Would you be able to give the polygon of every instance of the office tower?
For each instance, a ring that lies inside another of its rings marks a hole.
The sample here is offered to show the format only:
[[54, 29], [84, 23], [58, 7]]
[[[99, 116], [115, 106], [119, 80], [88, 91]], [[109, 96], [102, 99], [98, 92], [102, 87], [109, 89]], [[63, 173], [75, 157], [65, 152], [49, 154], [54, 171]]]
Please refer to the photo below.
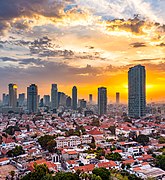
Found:
[[119, 104], [120, 102], [120, 93], [118, 92], [116, 92], [116, 104]]
[[51, 108], [53, 109], [57, 109], [58, 107], [58, 91], [57, 84], [52, 84], [51, 93]]
[[44, 99], [42, 97], [39, 102], [39, 107], [44, 107]]
[[65, 93], [61, 92], [58, 93], [59, 101], [59, 106], [66, 106], [67, 95]]
[[93, 100], [92, 94], [89, 94], [89, 103], [92, 104]]
[[30, 113], [36, 113], [38, 110], [38, 89], [37, 85], [33, 84], [31, 84], [27, 89], [27, 108]]
[[39, 105], [41, 100], [41, 96], [39, 95], [37, 95], [38, 105]]
[[75, 85], [72, 89], [72, 108], [73, 110], [77, 110], [77, 88]]
[[25, 93], [20, 93], [22, 94], [19, 94], [18, 102], [20, 107], [24, 107], [23, 106], [25, 102]]
[[140, 65], [136, 65], [138, 66], [131, 67], [128, 72], [128, 113], [130, 117], [140, 117], [145, 116], [146, 108], [146, 76], [145, 67]]
[[80, 108], [83, 108], [81, 109], [86, 108], [86, 101], [83, 99], [79, 99], [79, 103], [78, 103]]
[[17, 85], [15, 84], [9, 84], [9, 106], [13, 108], [16, 108], [17, 106]]
[[67, 108], [71, 107], [71, 97], [69, 95], [66, 100], [66, 107], [69, 107]]
[[4, 106], [8, 106], [9, 104], [9, 94], [7, 94], [3, 93], [2, 98], [3, 107]]
[[98, 111], [99, 115], [103, 115], [107, 113], [107, 89], [105, 87], [102, 87], [98, 88]]
[[49, 108], [50, 104], [50, 96], [48, 95], [44, 95], [43, 100], [44, 102], [44, 106], [48, 106]]

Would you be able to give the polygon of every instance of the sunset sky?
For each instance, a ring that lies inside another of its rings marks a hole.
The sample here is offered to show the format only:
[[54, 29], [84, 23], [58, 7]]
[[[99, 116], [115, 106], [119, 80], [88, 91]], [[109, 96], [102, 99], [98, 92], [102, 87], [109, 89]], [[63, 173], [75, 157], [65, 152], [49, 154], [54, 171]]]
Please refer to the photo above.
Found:
[[139, 64], [145, 65], [147, 73], [147, 98], [148, 102], [155, 101], [165, 101], [165, 0], [0, 0], [0, 93], [7, 92], [7, 86], [10, 82], [18, 84], [18, 93], [26, 92], [26, 88], [29, 84], [34, 83], [38, 84], [40, 94], [50, 94], [50, 88], [52, 83], [57, 83], [59, 91], [62, 91], [71, 96], [71, 89], [74, 84], [78, 87], [79, 98], [83, 98], [88, 99], [88, 94], [91, 92], [96, 100], [97, 90], [98, 86], [105, 86], [108, 90], [108, 100], [113, 102], [115, 99], [115, 92], [121, 92], [121, 102], [127, 102], [127, 73], [130, 67]]

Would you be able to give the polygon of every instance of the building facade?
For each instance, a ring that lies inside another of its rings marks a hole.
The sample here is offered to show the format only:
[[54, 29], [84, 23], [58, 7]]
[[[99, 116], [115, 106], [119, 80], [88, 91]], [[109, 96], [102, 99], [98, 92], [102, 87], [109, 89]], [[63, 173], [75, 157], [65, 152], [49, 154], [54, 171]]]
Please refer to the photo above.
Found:
[[57, 109], [58, 107], [58, 91], [57, 84], [52, 84], [51, 93], [51, 109]]
[[77, 110], [77, 88], [75, 85], [72, 89], [72, 108], [73, 110]]
[[9, 107], [13, 108], [13, 109], [17, 107], [17, 85], [15, 84], [9, 84]]
[[37, 85], [33, 84], [31, 84], [27, 89], [27, 108], [30, 113], [36, 113], [38, 110], [38, 89]]
[[19, 93], [18, 104], [19, 102], [19, 107], [23, 107], [23, 106], [25, 102], [25, 93], [21, 93], [20, 95]]
[[101, 115], [108, 113], [107, 112], [107, 88], [103, 87], [99, 87], [101, 88], [98, 88], [98, 114]]
[[116, 92], [116, 104], [119, 104], [120, 102], [120, 93], [118, 92]]
[[46, 106], [49, 107], [50, 105], [50, 96], [48, 95], [44, 95], [43, 99], [43, 103], [45, 107]]
[[131, 67], [128, 72], [128, 113], [130, 117], [140, 117], [145, 116], [146, 110], [146, 74], [145, 67], [140, 65], [136, 65], [138, 66]]

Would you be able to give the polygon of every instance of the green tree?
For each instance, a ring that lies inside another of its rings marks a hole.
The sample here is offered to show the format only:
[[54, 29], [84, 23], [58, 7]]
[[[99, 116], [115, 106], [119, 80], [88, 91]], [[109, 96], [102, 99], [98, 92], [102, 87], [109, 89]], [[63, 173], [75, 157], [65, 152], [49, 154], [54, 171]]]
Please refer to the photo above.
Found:
[[93, 174], [91, 174], [87, 177], [90, 177], [87, 179], [92, 180], [102, 180], [102, 179], [99, 175]]
[[165, 137], [160, 137], [159, 139], [159, 143], [162, 144], [164, 144], [165, 142]]
[[110, 176], [110, 171], [105, 168], [96, 168], [91, 172], [94, 174], [101, 177], [102, 179], [103, 180], [108, 180]]
[[160, 155], [156, 157], [156, 165], [164, 170], [165, 170], [165, 155]]
[[18, 156], [24, 154], [25, 154], [25, 152], [23, 148], [21, 147], [23, 146], [17, 146], [11, 150], [8, 151], [7, 154], [9, 157], [13, 157]]
[[84, 179], [87, 180], [89, 176], [87, 173], [84, 172], [80, 174], [80, 178], [84, 180]]
[[46, 136], [41, 136], [38, 140], [39, 143], [44, 150], [48, 150], [52, 151], [53, 147], [57, 146], [56, 145], [55, 141], [54, 140], [54, 136], [48, 135], [44, 135]]
[[116, 153], [110, 153], [106, 154], [105, 158], [109, 160], [117, 161], [121, 161], [122, 157], [119, 153], [115, 152]]
[[95, 141], [94, 137], [92, 135], [92, 139], [91, 143], [87, 144], [93, 149], [95, 149], [96, 148]]
[[101, 156], [105, 156], [105, 152], [103, 148], [98, 147], [96, 151], [95, 150], [96, 158], [100, 160], [101, 158]]
[[115, 126], [111, 126], [107, 129], [110, 130], [113, 135], [117, 134], [116, 133], [116, 127]]
[[52, 174], [47, 174], [40, 180], [53, 180], [53, 178]]
[[144, 147], [147, 143], [148, 145], [149, 139], [149, 137], [143, 134], [140, 134], [137, 138], [137, 142], [141, 143]]
[[19, 127], [17, 126], [9, 126], [9, 128], [8, 126], [6, 130], [4, 130], [7, 134], [12, 135], [14, 135], [15, 131], [21, 131]]
[[44, 180], [42, 179], [47, 180], [45, 176], [49, 177], [50, 180], [50, 178], [51, 174], [47, 166], [45, 165], [47, 164], [37, 165], [35, 162], [34, 165], [34, 171], [29, 173], [22, 178], [22, 180]]
[[50, 140], [47, 144], [47, 148], [50, 153], [51, 151], [51, 153], [55, 151], [56, 143], [56, 141], [54, 140]]
[[54, 176], [54, 180], [79, 180], [79, 178], [77, 174], [69, 172], [60, 172], [56, 173], [56, 175]]

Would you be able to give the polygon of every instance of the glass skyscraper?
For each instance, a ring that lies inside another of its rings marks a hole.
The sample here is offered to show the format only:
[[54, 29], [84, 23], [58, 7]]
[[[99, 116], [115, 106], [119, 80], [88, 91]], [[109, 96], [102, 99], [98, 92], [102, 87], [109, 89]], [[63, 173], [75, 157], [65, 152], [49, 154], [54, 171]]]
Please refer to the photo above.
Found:
[[102, 87], [98, 88], [98, 111], [99, 115], [102, 115], [107, 113], [107, 89], [105, 87]]
[[146, 110], [146, 74], [145, 67], [141, 65], [136, 65], [138, 66], [131, 67], [128, 72], [128, 113], [130, 117], [140, 117], [145, 116]]
[[17, 106], [17, 85], [15, 84], [9, 84], [9, 106], [12, 108], [16, 108]]
[[37, 85], [33, 84], [31, 84], [27, 89], [27, 108], [30, 114], [31, 113], [36, 113], [38, 110], [38, 89]]
[[73, 110], [77, 110], [77, 88], [75, 85], [72, 89], [72, 108]]
[[58, 107], [58, 103], [59, 105], [58, 100], [58, 91], [57, 84], [52, 84], [51, 93], [51, 109], [57, 109]]

